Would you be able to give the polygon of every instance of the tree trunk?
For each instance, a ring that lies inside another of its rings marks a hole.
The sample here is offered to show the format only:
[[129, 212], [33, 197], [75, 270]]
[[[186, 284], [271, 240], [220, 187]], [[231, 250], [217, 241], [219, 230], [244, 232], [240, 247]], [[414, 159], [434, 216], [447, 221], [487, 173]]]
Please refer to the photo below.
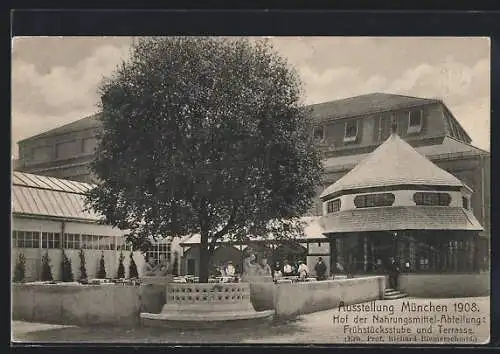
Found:
[[200, 231], [201, 240], [200, 245], [200, 253], [199, 276], [199, 283], [208, 283], [209, 269], [209, 264], [210, 256], [209, 258], [208, 239], [208, 230], [204, 230], [203, 227]]

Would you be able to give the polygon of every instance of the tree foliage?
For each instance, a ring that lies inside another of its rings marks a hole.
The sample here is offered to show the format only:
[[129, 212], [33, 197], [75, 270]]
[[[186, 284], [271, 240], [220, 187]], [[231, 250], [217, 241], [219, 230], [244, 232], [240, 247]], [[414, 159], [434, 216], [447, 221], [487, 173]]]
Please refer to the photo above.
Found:
[[20, 252], [22, 253], [19, 253], [14, 272], [14, 282], [21, 282], [25, 280], [25, 267], [26, 259], [24, 253]]
[[41, 280], [44, 281], [52, 281], [53, 279], [52, 270], [48, 253], [48, 251], [46, 251], [46, 252], [42, 258], [42, 269]]
[[123, 262], [124, 258], [123, 254], [120, 250], [119, 261], [119, 263], [117, 271], [117, 279], [121, 279], [125, 278], [125, 267]]
[[74, 281], [74, 277], [73, 276], [71, 259], [68, 258], [66, 254], [63, 249], [62, 254], [61, 271], [62, 277], [62, 281], [65, 282], [70, 282]]
[[201, 251], [200, 281], [206, 281], [209, 257], [215, 247], [215, 242], [224, 237], [235, 239], [267, 235], [271, 232], [280, 237], [293, 237], [302, 229], [298, 218], [309, 210], [321, 170], [320, 158], [313, 145], [310, 113], [301, 103], [301, 84], [297, 74], [274, 50], [268, 42], [242, 39], [169, 37], [140, 39], [133, 46], [130, 59], [117, 68], [111, 77], [103, 81], [100, 89], [103, 131], [92, 168], [100, 182], [88, 195], [88, 206], [104, 215], [107, 223], [130, 232], [128, 239], [136, 249], [147, 250], [150, 246], [149, 236], [177, 237], [198, 232], [201, 236]]
[[129, 271], [129, 278], [133, 279], [134, 278], [139, 278], [139, 276], [137, 266], [133, 257], [133, 252], [130, 252], [130, 256]]
[[80, 249], [79, 255], [80, 261], [80, 280], [87, 280], [88, 277], [86, 269], [86, 264], [85, 255], [83, 249]]
[[107, 274], [106, 273], [105, 264], [104, 253], [102, 253], [101, 256], [99, 263], [99, 266], [97, 274], [97, 278], [100, 279], [105, 279]]

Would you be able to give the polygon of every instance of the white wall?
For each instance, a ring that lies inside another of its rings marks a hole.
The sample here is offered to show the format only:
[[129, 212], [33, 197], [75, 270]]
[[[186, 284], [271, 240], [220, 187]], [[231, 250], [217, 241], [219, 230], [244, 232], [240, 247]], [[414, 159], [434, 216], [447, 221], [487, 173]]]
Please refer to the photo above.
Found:
[[[416, 190], [398, 190], [394, 191], [388, 191], [387, 193], [391, 193], [395, 195], [395, 200], [393, 206], [415, 206], [416, 204], [413, 199], [414, 193], [419, 192], [423, 192]], [[374, 193], [364, 193], [344, 195], [334, 199], [341, 199], [341, 204], [340, 211], [351, 210], [356, 209], [354, 202], [354, 198], [359, 195], [374, 194], [386, 193], [385, 192], [378, 192]], [[454, 191], [450, 192], [443, 192], [448, 193], [451, 197], [450, 207], [462, 207], [462, 200], [463, 192], [459, 191]], [[323, 215], [327, 215], [327, 202], [323, 202]]]

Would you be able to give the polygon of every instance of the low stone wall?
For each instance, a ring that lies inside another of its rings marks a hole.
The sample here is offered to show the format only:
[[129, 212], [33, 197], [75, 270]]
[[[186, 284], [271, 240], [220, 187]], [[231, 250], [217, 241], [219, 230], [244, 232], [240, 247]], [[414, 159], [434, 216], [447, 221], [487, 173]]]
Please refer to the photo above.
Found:
[[345, 304], [352, 304], [381, 299], [385, 289], [385, 278], [382, 276], [374, 276], [372, 277], [357, 278], [337, 280], [299, 283], [288, 283], [276, 284], [274, 299], [276, 317], [282, 319], [293, 317], [302, 314], [310, 313], [334, 308], [339, 306], [341, 300]]
[[342, 301], [346, 304], [357, 303], [381, 298], [385, 288], [384, 277], [366, 277], [341, 280], [315, 282], [275, 284], [267, 281], [244, 285], [249, 289], [242, 293], [237, 292], [238, 284], [221, 284], [225, 291], [203, 293], [204, 287], [213, 288], [215, 284], [203, 284], [199, 286], [201, 292], [172, 292], [174, 288], [177, 289], [193, 287], [186, 284], [170, 284], [172, 291], [168, 292], [165, 284], [160, 281], [154, 281], [138, 286], [132, 286], [112, 284], [100, 285], [59, 284], [55, 285], [39, 284], [12, 284], [13, 319], [37, 322], [86, 326], [93, 325], [108, 325], [129, 327], [140, 325], [140, 313], [159, 314], [174, 295], [174, 302], [195, 302], [198, 295], [202, 301], [204, 295], [223, 297], [224, 307], [237, 300], [238, 294], [249, 297], [255, 311], [274, 310], [277, 318], [287, 318], [302, 314], [334, 308]]
[[346, 304], [351, 304], [374, 300], [382, 298], [385, 288], [385, 278], [381, 276], [312, 282], [282, 283], [278, 284], [270, 283], [254, 283], [250, 284], [251, 294], [251, 300], [255, 309], [259, 311], [274, 309], [276, 317], [281, 319], [285, 319], [299, 315], [338, 307], [341, 300]]
[[480, 272], [482, 273], [460, 274], [401, 274], [399, 280], [399, 289], [411, 296], [418, 297], [432, 297], [437, 298], [464, 297], [485, 296], [490, 295], [490, 272]]
[[110, 284], [102, 285], [91, 285], [63, 284], [54, 285], [40, 284], [12, 284], [12, 314], [14, 320], [60, 324], [67, 324], [84, 326], [89, 325], [108, 325], [128, 327], [138, 325], [140, 312], [159, 312], [164, 305], [165, 293], [165, 287], [158, 284], [150, 284], [138, 287], [132, 286]]

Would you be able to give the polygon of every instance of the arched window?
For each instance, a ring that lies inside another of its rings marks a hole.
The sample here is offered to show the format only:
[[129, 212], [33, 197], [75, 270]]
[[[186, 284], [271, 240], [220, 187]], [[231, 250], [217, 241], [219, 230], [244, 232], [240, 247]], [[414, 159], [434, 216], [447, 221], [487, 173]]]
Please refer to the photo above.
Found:
[[415, 202], [417, 205], [432, 206], [448, 206], [451, 202], [451, 197], [448, 193], [426, 192], [415, 192], [413, 198]]
[[332, 213], [337, 212], [340, 210], [341, 206], [341, 200], [339, 199], [335, 199], [327, 202], [327, 213]]
[[376, 193], [378, 194], [373, 194], [359, 195], [354, 198], [354, 203], [357, 208], [366, 208], [373, 207], [388, 206], [392, 206], [395, 200], [395, 195], [391, 193]]

